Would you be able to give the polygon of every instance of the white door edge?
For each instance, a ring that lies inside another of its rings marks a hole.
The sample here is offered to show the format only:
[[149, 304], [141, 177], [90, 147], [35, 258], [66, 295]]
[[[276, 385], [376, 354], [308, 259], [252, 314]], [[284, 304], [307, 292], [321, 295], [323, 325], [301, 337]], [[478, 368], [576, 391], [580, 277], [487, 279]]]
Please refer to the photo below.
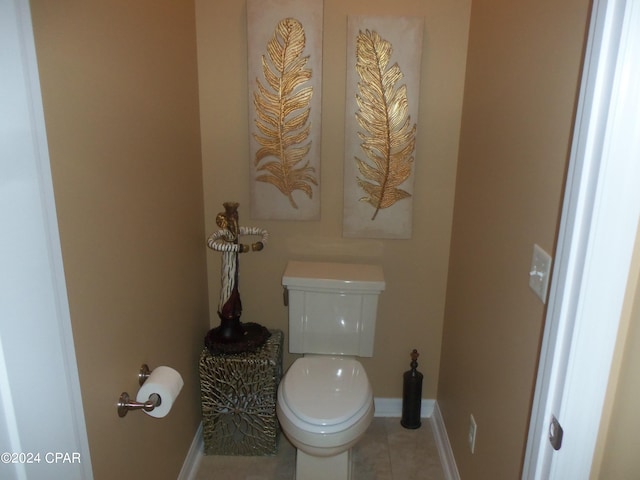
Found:
[[3, 233], [0, 237], [0, 357], [0, 452], [3, 456], [0, 467], [3, 478], [34, 480], [56, 478], [89, 480], [93, 478], [72, 333], [55, 207], [31, 17], [28, 0], [0, 0], [0, 95], [0, 221]]
[[[640, 67], [640, 0], [596, 0], [594, 4], [579, 103], [554, 270], [522, 478], [528, 480], [588, 478], [594, 453], [629, 271], [640, 211]], [[564, 430], [563, 447], [557, 452], [552, 449], [548, 440], [548, 428], [552, 413], [558, 418]]]

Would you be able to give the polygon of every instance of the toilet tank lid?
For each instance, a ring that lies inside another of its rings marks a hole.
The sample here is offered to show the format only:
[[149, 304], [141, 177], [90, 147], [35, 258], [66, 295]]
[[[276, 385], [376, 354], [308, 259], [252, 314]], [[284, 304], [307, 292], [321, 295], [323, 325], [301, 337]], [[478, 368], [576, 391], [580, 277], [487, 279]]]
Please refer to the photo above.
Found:
[[379, 292], [385, 290], [385, 281], [382, 267], [378, 265], [345, 263], [289, 261], [282, 278], [282, 284], [289, 288], [310, 288], [368, 291]]

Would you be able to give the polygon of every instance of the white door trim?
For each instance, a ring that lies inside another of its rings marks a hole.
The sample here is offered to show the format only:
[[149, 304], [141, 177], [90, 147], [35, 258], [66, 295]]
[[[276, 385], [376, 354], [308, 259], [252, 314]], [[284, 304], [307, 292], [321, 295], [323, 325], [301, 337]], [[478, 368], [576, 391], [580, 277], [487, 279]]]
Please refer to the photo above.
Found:
[[[522, 479], [528, 480], [546, 480], [589, 477], [616, 340], [640, 213], [640, 65], [640, 0], [594, 0], [593, 10], [579, 102], [556, 257]], [[563, 446], [557, 453], [548, 443], [548, 428], [552, 413], [558, 418], [564, 430]]]
[[[59, 237], [31, 18], [28, 0], [0, 0], [0, 148], [0, 302], [0, 452], [3, 456], [0, 471], [3, 479], [35, 480], [57, 478], [89, 480], [93, 478], [72, 333]], [[69, 454], [68, 462], [57, 454]]]

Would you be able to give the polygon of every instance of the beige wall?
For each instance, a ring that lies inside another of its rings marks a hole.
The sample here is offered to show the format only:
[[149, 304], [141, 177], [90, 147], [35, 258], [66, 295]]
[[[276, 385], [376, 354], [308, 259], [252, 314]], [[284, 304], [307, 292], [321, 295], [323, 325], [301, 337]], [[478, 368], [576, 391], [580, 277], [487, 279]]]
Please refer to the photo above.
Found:
[[[215, 215], [222, 210], [222, 202], [232, 200], [240, 202], [240, 224], [263, 226], [272, 234], [264, 252], [245, 254], [241, 260], [240, 283], [244, 311], [242, 319], [287, 331], [287, 312], [282, 301], [281, 277], [288, 259], [377, 263], [383, 266], [388, 287], [380, 299], [374, 357], [364, 361], [377, 397], [400, 397], [402, 393], [402, 373], [409, 368], [409, 353], [414, 347], [420, 351], [420, 369], [425, 375], [423, 394], [424, 398], [436, 398], [445, 291], [470, 5], [469, 0], [399, 0], [392, 2], [377, 0], [324, 0], [321, 208], [321, 220], [308, 222], [260, 221], [250, 219], [249, 203], [248, 109], [246, 3], [235, 0], [196, 0], [200, 86], [202, 141], [207, 234], [215, 230]], [[425, 20], [417, 150], [415, 159], [414, 232], [411, 240], [371, 240], [342, 238], [342, 207], [347, 18], [349, 14], [422, 16]], [[220, 324], [214, 309], [218, 302], [220, 258], [218, 253], [208, 252], [209, 289], [212, 326]], [[292, 360], [287, 354], [286, 365]]]
[[634, 258], [632, 262], [624, 307], [622, 313], [618, 338], [603, 415], [590, 478], [594, 480], [599, 479], [634, 480], [640, 477], [640, 460], [637, 455], [640, 450], [640, 440], [638, 436], [640, 425], [640, 413], [637, 407], [637, 400], [640, 393], [640, 244], [640, 228], [635, 243]]
[[[32, 6], [65, 265], [83, 397], [96, 479], [141, 476], [149, 460], [130, 447], [154, 441], [155, 478], [175, 478], [199, 420], [197, 360], [204, 332], [219, 323], [213, 307], [207, 315], [205, 254], [211, 306], [218, 305], [220, 257], [204, 248], [204, 237], [216, 228], [214, 219], [223, 201], [239, 200], [241, 224], [265, 226], [272, 234], [265, 252], [243, 255], [240, 286], [244, 309], [243, 319], [286, 331], [286, 309], [282, 304], [280, 278], [288, 258], [381, 263], [389, 286], [381, 296], [374, 358], [364, 361], [378, 397], [400, 397], [410, 349], [420, 350], [420, 369], [425, 375], [423, 397], [439, 399], [463, 478], [517, 478], [520, 472], [544, 310], [526, 284], [533, 242], [553, 253], [589, 0], [507, 2], [475, 2], [472, 12], [470, 0], [324, 1], [323, 119], [321, 221], [306, 222], [255, 221], [249, 215], [248, 113], [245, 2], [234, 0], [196, 0], [197, 56], [193, 4], [174, 0], [165, 2], [113, 0], [94, 5], [85, 2], [32, 0]], [[346, 59], [346, 19], [349, 14], [424, 16], [425, 22], [414, 203], [414, 231], [412, 240], [343, 239], [341, 235]], [[161, 421], [136, 412], [117, 419], [114, 404], [121, 390], [136, 391], [136, 372], [141, 362], [178, 367], [185, 379], [185, 388], [173, 412]], [[479, 425], [475, 456], [466, 451], [468, 414], [473, 413]], [[461, 138], [460, 128], [465, 67], [467, 71]], [[202, 135], [198, 133], [198, 105]]]
[[[528, 0], [523, 2], [495, 1], [474, 2], [472, 8], [459, 161], [458, 168], [438, 397], [461, 476], [464, 480], [520, 478], [545, 308], [528, 286], [530, 260], [535, 242], [553, 255], [572, 125], [589, 1]], [[478, 427], [474, 455], [470, 453], [467, 443], [470, 413], [474, 415]]]
[[599, 478], [603, 480], [611, 479], [630, 480], [640, 478], [640, 460], [637, 455], [640, 450], [640, 438], [637, 433], [640, 426], [640, 413], [638, 409], [638, 399], [640, 395], [640, 291], [637, 292], [627, 339], [623, 362], [615, 398], [611, 421], [608, 427], [608, 435], [604, 447], [604, 453]]
[[[197, 359], [208, 324], [203, 219], [202, 182], [199, 131], [194, 4], [177, 0], [158, 2], [152, 0], [96, 2], [33, 0], [32, 9], [64, 263], [83, 401], [95, 479], [136, 478], [176, 479], [200, 419]], [[120, 420], [114, 407], [122, 390], [137, 394], [137, 371], [144, 361], [151, 366], [168, 365], [180, 370], [186, 384], [171, 413], [163, 419], [154, 419], [138, 411]]]

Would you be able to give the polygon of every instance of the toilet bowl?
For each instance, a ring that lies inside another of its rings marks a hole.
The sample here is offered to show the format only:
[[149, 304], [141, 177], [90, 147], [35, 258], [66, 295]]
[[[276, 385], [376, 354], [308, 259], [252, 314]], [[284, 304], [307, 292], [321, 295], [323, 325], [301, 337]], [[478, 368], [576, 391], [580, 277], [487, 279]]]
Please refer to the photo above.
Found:
[[356, 359], [348, 357], [318, 356], [304, 356], [295, 361], [283, 378], [278, 388], [277, 413], [284, 433], [297, 448], [310, 455], [328, 457], [340, 454], [352, 447], [362, 436], [370, 424], [374, 413], [372, 389], [365, 370]]
[[372, 357], [378, 296], [386, 287], [380, 266], [290, 261], [283, 276], [283, 284], [287, 290], [289, 313], [289, 352], [304, 355], [294, 361], [281, 380], [278, 389], [276, 411], [283, 433], [296, 448], [296, 480], [349, 480], [351, 476], [350, 450], [362, 437], [371, 423], [374, 413], [373, 393], [366, 371], [356, 357]]

